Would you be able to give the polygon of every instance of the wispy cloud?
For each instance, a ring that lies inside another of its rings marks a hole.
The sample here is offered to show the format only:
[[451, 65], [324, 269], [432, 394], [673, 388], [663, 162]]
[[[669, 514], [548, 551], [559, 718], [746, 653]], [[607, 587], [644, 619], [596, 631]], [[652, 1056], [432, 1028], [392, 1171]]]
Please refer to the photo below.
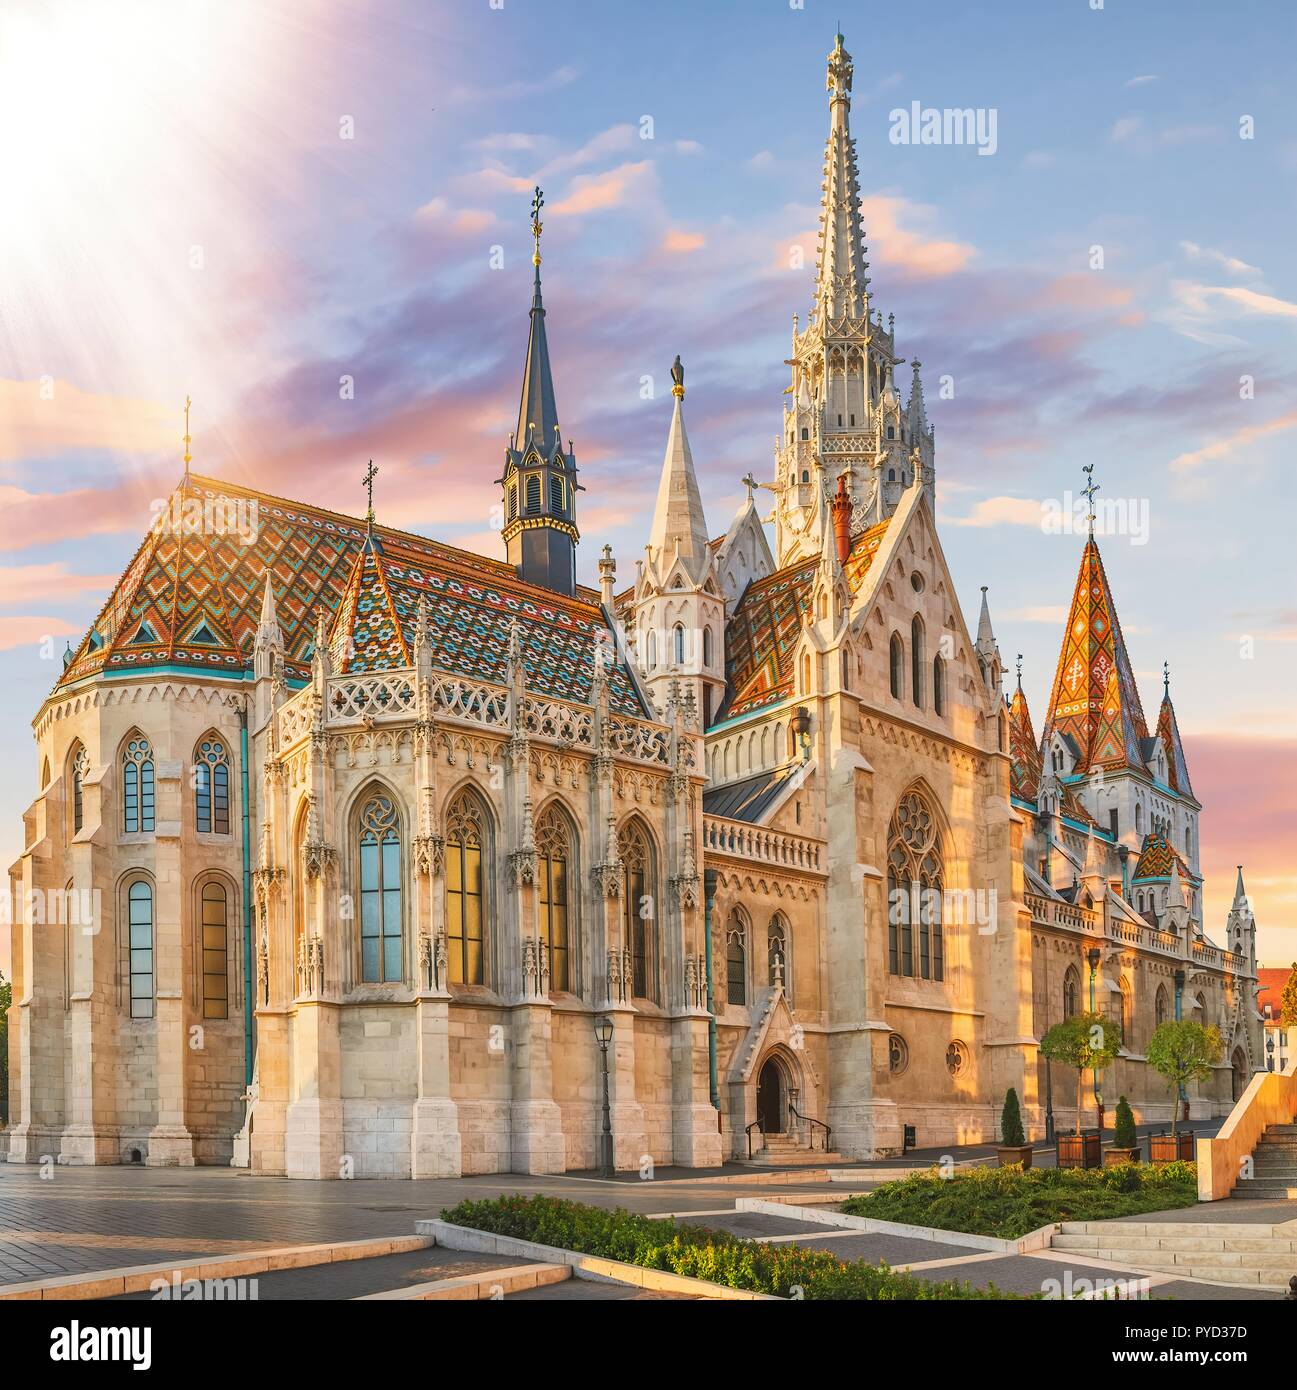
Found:
[[1027, 526], [1040, 529], [1042, 525], [1042, 504], [1037, 500], [1004, 496], [997, 496], [981, 500], [971, 513], [963, 517], [944, 517], [945, 523], [957, 526], [985, 528], [1003, 525]]
[[1206, 463], [1229, 457], [1250, 444], [1297, 427], [1297, 410], [1259, 424], [1242, 428], [1199, 449], [1179, 454], [1171, 462], [1169, 466], [1172, 473], [1191, 473]]

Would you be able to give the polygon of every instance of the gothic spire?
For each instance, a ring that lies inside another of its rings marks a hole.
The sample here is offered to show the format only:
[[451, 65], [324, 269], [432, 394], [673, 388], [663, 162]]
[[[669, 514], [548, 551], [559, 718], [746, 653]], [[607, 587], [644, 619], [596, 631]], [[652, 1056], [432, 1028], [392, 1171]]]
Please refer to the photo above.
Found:
[[867, 314], [867, 285], [864, 234], [859, 213], [860, 195], [855, 143], [848, 132], [853, 66], [840, 32], [828, 57], [827, 89], [830, 94], [830, 129], [825, 152], [818, 253], [819, 259], [815, 306], [822, 326], [829, 320], [858, 319]]
[[709, 536], [682, 411], [682, 404], [685, 393], [683, 368], [678, 354], [671, 369], [674, 403], [672, 417], [649, 540], [659, 572], [663, 577], [671, 566], [676, 548], [694, 580], [700, 579], [709, 551]]
[[532, 443], [546, 459], [562, 449], [545, 326], [546, 315], [542, 300], [540, 240], [542, 225], [539, 218], [544, 202], [542, 191], [536, 187], [532, 203], [534, 248], [533, 259], [534, 273], [529, 335], [525, 360], [519, 412], [513, 447], [521, 453]]

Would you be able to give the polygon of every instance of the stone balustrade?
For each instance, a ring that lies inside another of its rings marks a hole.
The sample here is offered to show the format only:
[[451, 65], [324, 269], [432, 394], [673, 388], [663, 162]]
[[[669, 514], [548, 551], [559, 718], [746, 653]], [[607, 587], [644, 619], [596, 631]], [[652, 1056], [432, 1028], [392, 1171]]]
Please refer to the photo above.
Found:
[[711, 816], [704, 816], [703, 848], [706, 855], [721, 855], [797, 872], [828, 876], [824, 863], [824, 843], [817, 839], [780, 832], [744, 822]]

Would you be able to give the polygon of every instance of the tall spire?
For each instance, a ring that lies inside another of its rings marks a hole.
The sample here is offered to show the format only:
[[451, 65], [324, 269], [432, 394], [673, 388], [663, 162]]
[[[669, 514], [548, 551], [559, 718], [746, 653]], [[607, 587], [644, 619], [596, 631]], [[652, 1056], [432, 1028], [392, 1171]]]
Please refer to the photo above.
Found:
[[1183, 795], [1194, 797], [1187, 767], [1187, 762], [1169, 690], [1169, 663], [1164, 661], [1164, 694], [1159, 711], [1156, 735], [1162, 744], [1166, 757], [1168, 781], [1173, 789]]
[[1100, 766], [1145, 771], [1143, 742], [1149, 734], [1112, 595], [1096, 542], [1091, 534], [1084, 549], [1058, 661], [1045, 726], [1045, 740], [1056, 730], [1070, 737], [1079, 752], [1073, 772], [1085, 774]]
[[677, 550], [692, 578], [700, 579], [709, 551], [709, 536], [682, 411], [684, 395], [684, 370], [678, 354], [671, 369], [673, 412], [650, 534], [649, 542], [659, 574], [665, 577]]
[[517, 428], [507, 450], [503, 483], [505, 524], [502, 532], [508, 559], [524, 581], [569, 595], [575, 594], [575, 547], [580, 537], [575, 523], [577, 471], [570, 441], [564, 451], [558, 420], [546, 335], [540, 278], [543, 193], [537, 186], [531, 204], [534, 272], [530, 325]]
[[867, 285], [864, 235], [859, 212], [860, 194], [855, 145], [849, 131], [853, 63], [839, 32], [828, 58], [827, 89], [830, 94], [830, 130], [826, 144], [819, 238], [819, 260], [816, 295], [817, 310], [822, 326], [827, 320], [858, 319], [867, 313]]

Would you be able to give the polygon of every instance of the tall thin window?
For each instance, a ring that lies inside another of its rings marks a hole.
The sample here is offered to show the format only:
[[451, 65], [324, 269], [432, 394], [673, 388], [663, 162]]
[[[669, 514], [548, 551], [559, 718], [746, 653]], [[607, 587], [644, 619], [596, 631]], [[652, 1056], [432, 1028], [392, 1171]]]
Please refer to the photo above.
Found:
[[655, 898], [652, 874], [652, 855], [645, 832], [637, 822], [632, 821], [623, 827], [618, 837], [618, 852], [623, 864], [624, 878], [624, 917], [625, 938], [630, 944], [632, 971], [632, 993], [635, 998], [657, 999], [657, 972], [655, 922]]
[[651, 670], [657, 667], [657, 645], [656, 630], [649, 628], [646, 639], [646, 666]]
[[713, 642], [712, 629], [706, 626], [703, 631], [703, 661], [704, 667], [710, 669], [713, 663]]
[[1064, 1019], [1072, 1018], [1080, 1012], [1079, 1001], [1080, 985], [1078, 972], [1074, 966], [1069, 966], [1065, 972], [1063, 984], [1063, 1011]]
[[382, 983], [399, 981], [403, 978], [401, 846], [398, 814], [390, 797], [380, 793], [371, 797], [362, 808], [359, 819], [361, 979], [363, 983]]
[[1155, 1026], [1159, 1026], [1168, 1020], [1169, 1015], [1168, 1002], [1168, 994], [1164, 985], [1159, 984], [1155, 999]]
[[683, 665], [685, 660], [685, 628], [677, 623], [673, 631], [673, 647], [674, 661], [677, 666]]
[[203, 1017], [207, 1019], [224, 1019], [228, 1017], [228, 906], [226, 889], [221, 883], [213, 881], [206, 884], [202, 890], [201, 909], [203, 1004]]
[[152, 1018], [154, 1014], [154, 944], [153, 897], [151, 884], [141, 880], [131, 884], [128, 890], [128, 914], [129, 1014], [131, 1018]]
[[550, 512], [560, 516], [564, 510], [564, 484], [562, 479], [552, 475], [550, 479]]
[[911, 669], [912, 699], [916, 707], [923, 707], [923, 684], [925, 660], [924, 653], [924, 627], [917, 613], [912, 621], [911, 632]]
[[539, 474], [532, 474], [526, 477], [526, 501], [527, 511], [532, 513], [541, 511], [541, 500], [542, 494], [541, 479]]
[[73, 834], [80, 832], [83, 825], [83, 781], [88, 768], [88, 756], [84, 745], [79, 745], [72, 761], [73, 811]]
[[195, 754], [194, 778], [196, 821], [198, 833], [228, 834], [230, 830], [229, 761], [223, 743], [213, 738], [207, 738], [200, 743]]
[[480, 802], [468, 791], [458, 796], [447, 813], [445, 856], [446, 878], [446, 928], [449, 980], [454, 983], [482, 985], [485, 981], [483, 879], [482, 857], [485, 834], [485, 818]]
[[945, 664], [943, 658], [939, 655], [933, 659], [933, 705], [934, 711], [939, 717], [945, 714], [945, 695], [946, 691]]
[[888, 949], [889, 973], [941, 981], [944, 977], [943, 903], [944, 871], [936, 819], [924, 798], [914, 791], [902, 796], [889, 826], [888, 865]]
[[899, 635], [894, 633], [890, 640], [889, 654], [890, 664], [890, 690], [893, 697], [899, 699], [903, 697], [904, 672], [904, 649], [902, 640]]
[[548, 950], [550, 970], [550, 990], [556, 992], [569, 992], [573, 986], [569, 944], [569, 868], [571, 840], [566, 819], [551, 806], [536, 825], [536, 842], [538, 858], [539, 916], [540, 934]]
[[788, 946], [788, 933], [783, 919], [777, 915], [769, 923], [767, 935], [767, 967], [768, 983], [773, 986], [777, 979], [782, 980], [785, 995], [790, 1001], [792, 996], [792, 984]]
[[732, 1005], [746, 1005], [746, 993], [747, 945], [745, 922], [736, 911], [731, 915], [726, 932], [726, 974], [727, 1002]]
[[128, 742], [123, 757], [123, 826], [126, 833], [150, 832], [154, 831], [154, 766], [151, 746], [143, 736], [136, 736]]

